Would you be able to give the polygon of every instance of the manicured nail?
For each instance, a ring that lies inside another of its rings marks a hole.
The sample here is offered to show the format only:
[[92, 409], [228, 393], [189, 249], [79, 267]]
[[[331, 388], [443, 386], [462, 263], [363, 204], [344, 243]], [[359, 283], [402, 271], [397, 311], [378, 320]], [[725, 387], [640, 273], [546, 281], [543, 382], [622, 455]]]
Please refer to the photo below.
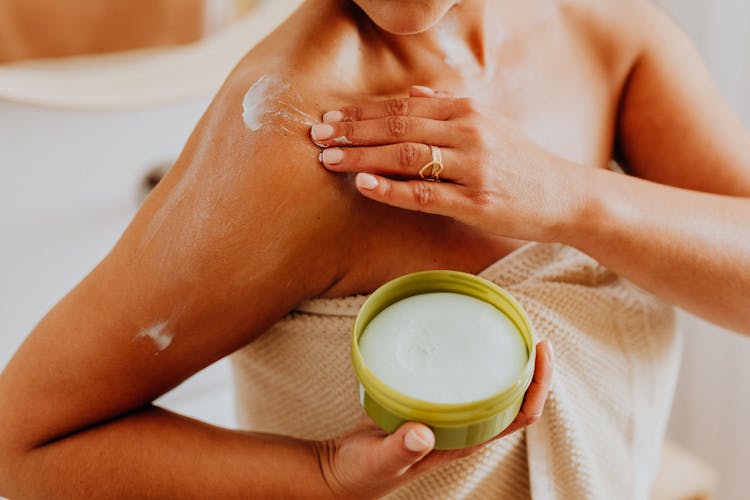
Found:
[[330, 111], [326, 112], [323, 116], [323, 123], [334, 123], [343, 121], [344, 117], [343, 112], [337, 110], [335, 111]]
[[431, 443], [432, 439], [428, 436], [422, 435], [422, 429], [417, 430], [413, 429], [408, 431], [404, 437], [404, 444], [409, 451], [416, 452], [424, 452], [432, 447]]
[[375, 189], [379, 183], [377, 178], [370, 174], [364, 173], [360, 173], [355, 177], [355, 182], [357, 186], [364, 189], [369, 190]]
[[435, 95], [436, 91], [431, 88], [426, 86], [417, 85], [413, 85], [412, 88], [416, 89], [424, 93], [432, 95]]
[[334, 129], [331, 125], [325, 124], [318, 124], [313, 126], [311, 130], [311, 136], [313, 140], [324, 140], [328, 139], [332, 137], [334, 133]]
[[338, 148], [330, 148], [332, 149], [327, 149], [322, 152], [321, 155], [322, 162], [329, 165], [334, 165], [339, 163], [343, 160], [344, 154], [343, 150]]

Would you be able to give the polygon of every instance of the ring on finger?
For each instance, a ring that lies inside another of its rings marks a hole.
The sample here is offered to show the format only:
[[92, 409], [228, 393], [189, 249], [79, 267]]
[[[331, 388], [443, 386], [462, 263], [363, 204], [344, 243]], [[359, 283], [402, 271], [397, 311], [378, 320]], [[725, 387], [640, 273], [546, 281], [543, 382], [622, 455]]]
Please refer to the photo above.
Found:
[[444, 165], [442, 161], [442, 153], [439, 147], [433, 145], [429, 145], [432, 156], [432, 160], [421, 167], [418, 173], [423, 180], [434, 182], [440, 182], [440, 175], [444, 169]]

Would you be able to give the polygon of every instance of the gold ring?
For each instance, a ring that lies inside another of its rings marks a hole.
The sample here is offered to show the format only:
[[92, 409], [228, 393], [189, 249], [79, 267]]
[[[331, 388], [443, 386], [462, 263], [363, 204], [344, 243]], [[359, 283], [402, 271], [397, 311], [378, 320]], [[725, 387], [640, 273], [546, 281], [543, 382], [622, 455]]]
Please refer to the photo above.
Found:
[[[432, 160], [419, 169], [419, 175], [423, 180], [436, 182], [440, 182], [440, 175], [444, 168], [442, 161], [442, 153], [439, 147], [431, 145], [429, 145], [432, 156]], [[429, 173], [426, 172], [430, 169]]]

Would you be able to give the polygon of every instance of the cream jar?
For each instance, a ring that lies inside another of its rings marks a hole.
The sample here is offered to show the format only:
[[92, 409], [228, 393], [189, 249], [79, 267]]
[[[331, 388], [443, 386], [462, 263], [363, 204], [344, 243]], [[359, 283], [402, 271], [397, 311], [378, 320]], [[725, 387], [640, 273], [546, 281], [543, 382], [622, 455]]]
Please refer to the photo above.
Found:
[[485, 442], [503, 431], [516, 417], [534, 373], [535, 343], [530, 321], [517, 301], [495, 284], [474, 275], [452, 271], [427, 271], [407, 275], [388, 282], [376, 290], [363, 305], [355, 321], [352, 342], [352, 361], [360, 386], [360, 401], [367, 414], [385, 431], [392, 432], [408, 420], [427, 424], [435, 433], [436, 449], [458, 449]]

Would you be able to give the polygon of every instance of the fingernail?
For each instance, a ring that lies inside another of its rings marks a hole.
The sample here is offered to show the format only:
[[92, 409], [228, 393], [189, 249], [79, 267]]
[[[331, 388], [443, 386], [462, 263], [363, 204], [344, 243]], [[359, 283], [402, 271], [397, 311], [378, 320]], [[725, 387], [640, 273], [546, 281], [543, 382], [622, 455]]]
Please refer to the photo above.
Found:
[[313, 126], [311, 130], [311, 136], [313, 140], [324, 140], [328, 139], [332, 137], [334, 133], [334, 129], [331, 125], [325, 124], [318, 124]]
[[425, 86], [417, 85], [413, 85], [412, 88], [419, 90], [427, 94], [429, 94], [434, 95], [436, 91], [429, 87]]
[[360, 173], [355, 177], [355, 182], [358, 187], [368, 190], [371, 190], [377, 187], [379, 183], [377, 178], [370, 174], [364, 173]]
[[330, 123], [341, 122], [344, 118], [344, 114], [340, 111], [337, 110], [333, 111], [329, 111], [324, 114], [322, 118], [324, 123]]
[[343, 150], [338, 148], [334, 148], [330, 149], [327, 149], [322, 152], [321, 155], [322, 162], [326, 164], [333, 165], [340, 163], [343, 160], [344, 154]]
[[404, 444], [409, 451], [416, 452], [423, 452], [430, 449], [432, 446], [432, 439], [428, 436], [422, 435], [423, 429], [413, 429], [408, 431], [404, 437]]

